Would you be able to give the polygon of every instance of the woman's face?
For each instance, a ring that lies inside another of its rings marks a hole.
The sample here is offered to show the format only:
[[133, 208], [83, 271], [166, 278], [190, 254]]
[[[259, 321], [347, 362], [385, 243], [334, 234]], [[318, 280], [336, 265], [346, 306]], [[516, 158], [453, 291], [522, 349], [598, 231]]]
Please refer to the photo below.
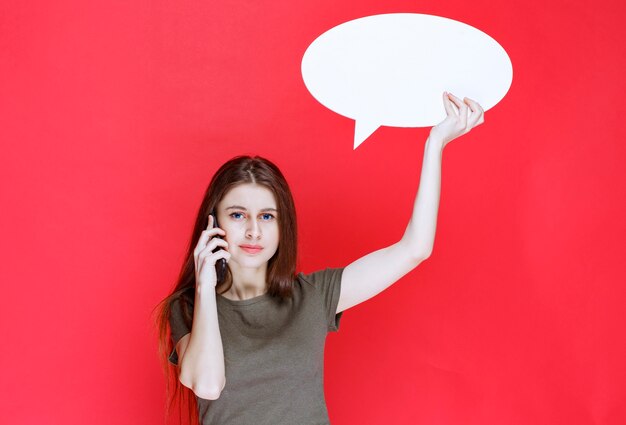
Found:
[[219, 203], [217, 207], [217, 218], [219, 227], [227, 233], [224, 238], [228, 243], [228, 249], [231, 255], [229, 263], [233, 263], [242, 268], [256, 268], [264, 266], [272, 257], [277, 250], [279, 241], [279, 233], [277, 205], [274, 195], [270, 190], [263, 186], [251, 183], [245, 183], [236, 186], [229, 191]]

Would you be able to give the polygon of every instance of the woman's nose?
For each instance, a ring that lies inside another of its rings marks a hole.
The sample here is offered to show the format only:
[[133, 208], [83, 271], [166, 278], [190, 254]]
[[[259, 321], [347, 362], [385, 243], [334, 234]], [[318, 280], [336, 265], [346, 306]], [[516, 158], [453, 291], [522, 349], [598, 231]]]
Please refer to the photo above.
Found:
[[261, 234], [261, 229], [258, 222], [255, 220], [251, 220], [246, 232], [246, 236], [252, 238], [260, 238]]

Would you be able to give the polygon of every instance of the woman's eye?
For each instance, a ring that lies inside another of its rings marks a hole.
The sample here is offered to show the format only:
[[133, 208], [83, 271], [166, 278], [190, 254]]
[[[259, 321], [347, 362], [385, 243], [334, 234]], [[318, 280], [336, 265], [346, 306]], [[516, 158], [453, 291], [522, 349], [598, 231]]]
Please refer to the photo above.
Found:
[[[276, 217], [272, 214], [268, 213], [265, 213], [261, 215], [261, 216], [264, 221], [268, 221], [273, 219]], [[244, 213], [238, 212], [234, 212], [230, 214], [230, 218], [231, 217], [238, 220], [239, 219], [244, 217]]]

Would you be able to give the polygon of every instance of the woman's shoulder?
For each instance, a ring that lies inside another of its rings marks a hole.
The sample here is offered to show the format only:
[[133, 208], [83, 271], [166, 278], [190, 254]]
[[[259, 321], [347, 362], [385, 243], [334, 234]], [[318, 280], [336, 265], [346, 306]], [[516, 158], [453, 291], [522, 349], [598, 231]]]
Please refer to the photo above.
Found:
[[328, 267], [310, 272], [302, 272], [297, 273], [297, 280], [303, 282], [303, 285], [307, 285], [316, 288], [323, 284], [336, 279], [340, 278], [344, 267]]

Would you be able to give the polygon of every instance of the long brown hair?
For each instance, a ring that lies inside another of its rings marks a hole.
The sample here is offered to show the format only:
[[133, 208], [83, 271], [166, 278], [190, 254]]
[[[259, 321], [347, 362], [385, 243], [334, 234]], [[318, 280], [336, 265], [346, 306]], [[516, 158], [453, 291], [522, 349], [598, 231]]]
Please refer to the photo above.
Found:
[[[159, 344], [159, 353], [167, 384], [166, 393], [167, 403], [165, 411], [166, 421], [169, 417], [172, 405], [178, 397], [180, 401], [179, 420], [182, 424], [183, 405], [187, 406], [189, 419], [194, 423], [198, 423], [196, 397], [191, 390], [180, 383], [176, 368], [168, 362], [168, 357], [174, 348], [169, 321], [172, 302], [180, 298], [184, 319], [191, 330], [193, 314], [193, 303], [195, 296], [195, 265], [193, 252], [202, 232], [206, 227], [209, 215], [228, 192], [237, 185], [247, 183], [262, 185], [272, 191], [277, 203], [277, 218], [279, 229], [279, 241], [277, 251], [268, 262], [266, 279], [269, 295], [281, 301], [292, 296], [292, 287], [296, 274], [297, 250], [297, 226], [295, 206], [291, 192], [285, 178], [276, 165], [266, 159], [259, 156], [240, 155], [233, 158], [222, 165], [213, 176], [205, 193], [198, 212], [183, 264], [172, 292], [155, 307]], [[222, 294], [232, 286], [232, 274], [227, 266], [224, 278], [216, 283], [216, 292]], [[173, 382], [174, 394], [170, 393]]]

